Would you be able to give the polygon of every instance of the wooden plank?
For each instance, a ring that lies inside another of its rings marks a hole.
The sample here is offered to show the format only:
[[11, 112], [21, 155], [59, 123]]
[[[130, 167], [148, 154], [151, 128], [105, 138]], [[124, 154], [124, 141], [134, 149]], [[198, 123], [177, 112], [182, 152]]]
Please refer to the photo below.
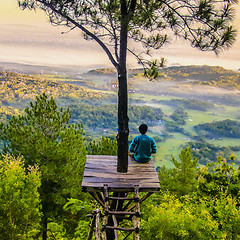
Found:
[[118, 181], [120, 182], [105, 181], [103, 180], [100, 182], [96, 181], [89, 182], [91, 181], [86, 181], [82, 183], [83, 187], [94, 186], [98, 187], [102, 187], [103, 190], [103, 184], [108, 184], [109, 186], [109, 188], [115, 187], [128, 186], [130, 188], [134, 188], [134, 185], [138, 184], [140, 187], [140, 189], [145, 186], [155, 188], [158, 186], [159, 188], [159, 183], [157, 182], [151, 183], [153, 182], [122, 182]]
[[90, 172], [92, 173], [86, 172], [84, 177], [89, 178], [96, 178], [96, 179], [100, 178], [104, 178], [119, 179], [136, 179], [134, 180], [140, 179], [145, 180], [152, 179], [152, 178], [151, 174], [144, 174], [139, 175], [135, 174], [134, 176], [134, 174], [128, 175], [114, 175], [113, 177], [112, 173], [106, 173], [105, 172], [104, 177], [102, 173], [98, 173]]
[[[132, 187], [124, 186], [126, 187], [122, 186], [120, 188], [118, 187], [113, 187], [115, 186], [111, 187], [110, 191], [113, 192], [125, 192], [123, 193], [129, 192], [133, 192], [134, 190], [134, 188]], [[89, 185], [88, 187], [83, 188], [83, 191], [91, 193], [92, 192], [102, 192], [103, 190], [103, 188], [102, 187], [98, 187]], [[144, 188], [140, 188], [139, 192], [148, 192], [152, 193], [161, 191], [160, 190], [159, 187], [153, 188], [152, 186], [148, 188], [147, 186], [144, 186]]]
[[109, 189], [118, 191], [122, 191], [128, 189], [134, 192], [134, 185], [139, 185], [139, 191], [144, 192], [154, 191], [155, 192], [160, 190], [160, 186], [157, 173], [155, 169], [153, 161], [151, 161], [148, 163], [139, 163], [129, 158], [129, 167], [127, 173], [117, 173], [117, 156], [108, 156], [88, 155], [87, 158], [82, 185], [83, 189], [87, 191], [93, 191], [93, 189], [103, 189], [104, 184], [108, 185]]
[[111, 177], [111, 175], [101, 176], [95, 176], [89, 175], [85, 176], [84, 177], [84, 181], [89, 181], [87, 182], [96, 181], [100, 181], [101, 179], [105, 179], [106, 181], [115, 182], [121, 181], [125, 182], [126, 181], [143, 182], [149, 182], [147, 181], [155, 182], [159, 182], [154, 180], [157, 180], [150, 177], [142, 177], [142, 178], [138, 176], [138, 177], [131, 176]]
[[96, 181], [92, 181], [84, 182], [84, 186], [86, 185], [90, 186], [88, 185], [99, 187], [103, 187], [104, 184], [108, 184], [111, 188], [113, 187], [117, 187], [121, 188], [121, 186], [126, 186], [131, 188], [135, 187], [133, 186], [138, 183], [140, 187], [141, 188], [145, 186], [156, 188], [156, 186], [159, 186], [159, 183], [153, 183], [150, 181], [146, 182], [148, 181], [143, 182], [143, 180], [141, 183], [132, 181], [133, 182], [123, 181], [119, 181], [113, 182], [105, 179], [101, 179], [100, 178], [101, 182]]
[[[113, 191], [120, 192], [133, 192], [134, 190], [134, 186], [124, 185], [119, 186], [115, 185], [112, 185], [110, 191], [115, 192]], [[140, 192], [159, 192], [159, 185], [154, 185], [156, 186], [150, 185], [143, 185], [145, 186], [140, 186]], [[86, 184], [86, 188], [85, 191], [87, 192], [91, 192], [102, 191], [102, 186], [96, 186], [96, 184]]]

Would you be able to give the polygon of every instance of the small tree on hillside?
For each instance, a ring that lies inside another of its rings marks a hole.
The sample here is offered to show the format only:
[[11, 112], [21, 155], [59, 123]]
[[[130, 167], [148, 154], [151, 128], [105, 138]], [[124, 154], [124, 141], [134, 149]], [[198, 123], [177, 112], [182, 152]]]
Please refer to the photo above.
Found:
[[182, 150], [180, 155], [179, 156], [179, 161], [172, 157], [171, 160], [174, 165], [174, 167], [170, 169], [167, 169], [164, 165], [159, 171], [159, 178], [161, 186], [162, 191], [169, 191], [173, 194], [179, 197], [184, 195], [189, 194], [197, 190], [197, 178], [198, 168], [197, 170], [198, 163], [198, 159], [193, 157], [191, 153], [191, 148], [187, 148]]
[[[128, 137], [129, 133], [127, 108], [128, 110], [127, 81], [127, 70], [126, 66], [127, 52], [133, 54], [145, 69], [145, 75], [151, 78], [157, 78], [158, 74], [157, 68], [161, 66], [163, 62], [157, 60], [151, 61], [147, 60], [142, 53], [151, 54], [151, 49], [157, 50], [163, 46], [169, 39], [168, 34], [170, 29], [173, 34], [190, 42], [192, 46], [204, 51], [213, 51], [217, 53], [220, 50], [230, 47], [235, 39], [235, 31], [229, 22], [233, 19], [233, 13], [232, 4], [238, 0], [218, 0], [191, 0], [189, 1], [181, 0], [76, 0], [19, 0], [19, 6], [23, 9], [34, 9], [39, 8], [45, 11], [53, 25], [64, 25], [68, 27], [72, 30], [76, 28], [80, 29], [83, 33], [86, 39], [95, 40], [105, 52], [113, 65], [117, 69], [119, 87], [118, 96], [118, 172], [127, 172], [128, 164]], [[130, 38], [136, 43], [133, 48], [129, 48], [128, 41]], [[142, 44], [139, 54], [136, 50], [136, 44]]]

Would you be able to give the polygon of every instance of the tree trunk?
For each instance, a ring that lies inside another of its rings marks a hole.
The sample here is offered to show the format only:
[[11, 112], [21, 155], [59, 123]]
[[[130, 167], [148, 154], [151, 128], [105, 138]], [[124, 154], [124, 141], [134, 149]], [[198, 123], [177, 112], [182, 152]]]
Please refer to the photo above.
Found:
[[126, 73], [124, 73], [125, 76], [120, 75], [118, 78], [119, 82], [118, 103], [118, 158], [117, 171], [120, 172], [127, 172], [128, 170], [128, 134], [129, 136], [128, 119], [127, 110], [128, 110], [127, 89], [127, 80]]
[[127, 113], [128, 113], [128, 101], [127, 78], [126, 62], [127, 48], [128, 23], [127, 8], [126, 1], [121, 0], [121, 21], [120, 44], [119, 64], [118, 75], [118, 82], [119, 86], [118, 95], [118, 155], [117, 172], [128, 172], [128, 140], [129, 130], [128, 123], [129, 121]]
[[43, 211], [42, 224], [42, 240], [47, 240], [47, 229], [48, 219], [46, 215], [45, 215]]
[[40, 191], [40, 196], [42, 200], [41, 199], [42, 209], [42, 216], [41, 221], [42, 227], [41, 225], [42, 231], [42, 240], [47, 240], [47, 234], [48, 218], [47, 212], [48, 210], [47, 193], [47, 189], [48, 185], [47, 181], [44, 181], [43, 179], [42, 184]]

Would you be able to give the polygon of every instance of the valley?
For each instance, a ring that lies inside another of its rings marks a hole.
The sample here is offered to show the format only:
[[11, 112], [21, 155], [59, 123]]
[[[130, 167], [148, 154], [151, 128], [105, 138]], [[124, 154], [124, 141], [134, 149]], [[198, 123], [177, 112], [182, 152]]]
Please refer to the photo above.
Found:
[[[156, 167], [166, 166], [171, 167], [171, 156], [178, 157], [182, 148], [191, 145], [193, 154], [198, 157], [201, 164], [217, 160], [216, 156], [223, 155], [226, 159], [233, 153], [236, 157], [236, 163], [240, 163], [240, 148], [239, 135], [227, 135], [224, 131], [220, 133], [210, 129], [211, 134], [201, 133], [195, 129], [202, 124], [208, 124], [208, 129], [215, 125], [209, 124], [216, 121], [218, 125], [224, 124], [227, 119], [233, 121], [232, 129], [237, 127], [240, 121], [240, 114], [238, 110], [240, 105], [240, 74], [236, 72], [217, 67], [201, 66], [190, 66], [186, 67], [175, 67], [163, 69], [159, 79], [151, 82], [144, 77], [141, 70], [129, 70], [129, 117], [130, 135], [129, 142], [138, 133], [137, 126], [145, 121], [149, 126], [149, 135], [156, 140], [158, 151], [154, 158]], [[28, 102], [33, 101], [35, 97], [44, 92], [55, 99], [59, 107], [69, 107], [72, 113], [71, 123], [83, 123], [86, 139], [91, 139], [104, 135], [114, 139], [117, 133], [117, 90], [116, 73], [111, 69], [96, 69], [83, 74], [64, 75], [50, 74], [41, 74], [27, 75], [2, 72], [0, 78], [0, 101], [1, 105], [0, 118], [5, 123], [12, 115], [21, 113]], [[192, 142], [201, 143], [201, 149], [193, 147]]]

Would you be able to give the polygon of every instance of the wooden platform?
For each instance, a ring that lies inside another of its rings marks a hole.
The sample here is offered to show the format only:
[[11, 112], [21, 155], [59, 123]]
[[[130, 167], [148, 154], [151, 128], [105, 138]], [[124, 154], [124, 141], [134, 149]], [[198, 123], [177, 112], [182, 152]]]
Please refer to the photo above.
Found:
[[152, 160], [148, 163], [139, 163], [129, 157], [129, 165], [127, 173], [121, 173], [117, 172], [117, 156], [89, 155], [88, 154], [87, 158], [82, 185], [83, 192], [84, 191], [90, 192], [100, 190], [98, 191], [103, 191], [104, 185], [108, 185], [108, 189], [112, 191], [118, 192], [123, 191], [123, 192], [130, 191], [134, 191], [134, 186], [137, 185], [139, 186], [139, 192], [156, 192], [160, 191], [160, 185], [153, 161]]

